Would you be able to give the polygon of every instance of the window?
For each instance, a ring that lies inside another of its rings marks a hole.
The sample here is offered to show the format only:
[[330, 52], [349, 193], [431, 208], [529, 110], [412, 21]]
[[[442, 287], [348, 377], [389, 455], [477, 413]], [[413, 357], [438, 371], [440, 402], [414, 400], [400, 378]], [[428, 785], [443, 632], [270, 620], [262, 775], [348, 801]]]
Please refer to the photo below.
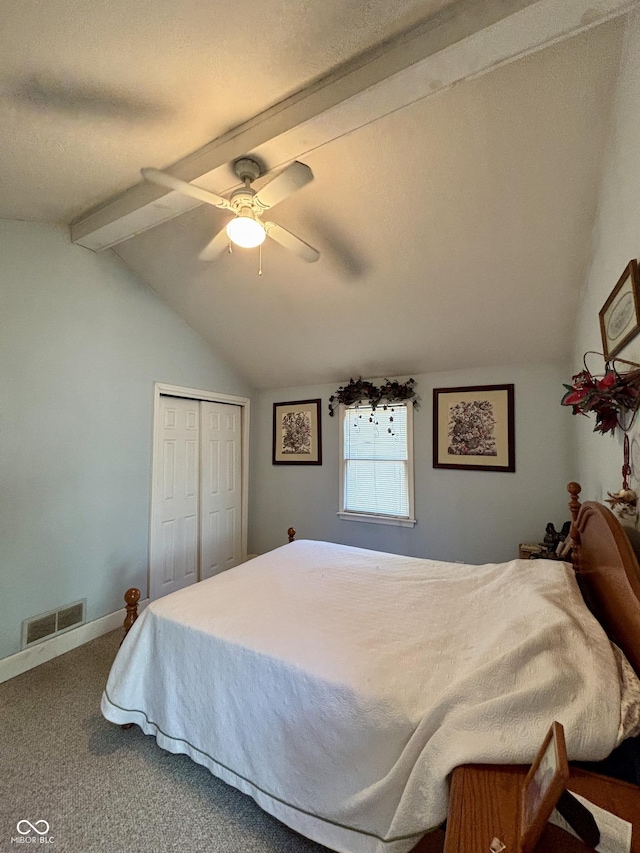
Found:
[[413, 406], [400, 403], [374, 411], [370, 406], [340, 407], [341, 429], [341, 465], [339, 518], [410, 527], [415, 525], [413, 514]]

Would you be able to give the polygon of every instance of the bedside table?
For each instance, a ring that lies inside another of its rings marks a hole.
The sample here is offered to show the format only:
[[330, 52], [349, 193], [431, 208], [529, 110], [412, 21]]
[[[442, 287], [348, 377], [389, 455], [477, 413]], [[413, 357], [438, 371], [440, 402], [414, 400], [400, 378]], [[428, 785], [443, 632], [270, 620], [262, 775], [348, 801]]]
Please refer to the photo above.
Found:
[[[517, 819], [519, 795], [529, 767], [512, 765], [466, 765], [455, 769], [453, 774], [444, 853], [488, 853], [493, 837], [498, 837], [506, 846], [506, 853], [517, 853]], [[567, 788], [633, 824], [631, 853], [640, 853], [640, 787], [572, 767]], [[536, 853], [583, 853], [590, 849], [577, 839], [555, 826], [548, 823], [535, 849]]]

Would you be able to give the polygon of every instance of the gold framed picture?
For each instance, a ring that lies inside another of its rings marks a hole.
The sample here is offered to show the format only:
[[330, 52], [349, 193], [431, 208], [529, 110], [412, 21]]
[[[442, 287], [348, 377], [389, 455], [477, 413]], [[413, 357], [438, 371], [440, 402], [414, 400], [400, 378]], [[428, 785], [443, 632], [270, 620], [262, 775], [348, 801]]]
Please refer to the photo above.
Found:
[[563, 726], [559, 723], [553, 722], [525, 779], [521, 794], [518, 824], [519, 853], [531, 853], [540, 837], [554, 808], [564, 791], [569, 777], [569, 770]]
[[299, 464], [318, 465], [322, 464], [322, 452], [320, 399], [273, 403], [273, 445], [272, 464]]
[[515, 468], [514, 384], [500, 385], [470, 386], [451, 388], [433, 389], [433, 467], [440, 468], [514, 472]]
[[600, 326], [604, 358], [608, 361], [616, 356], [640, 331], [640, 279], [637, 260], [632, 259], [627, 266], [599, 313]]

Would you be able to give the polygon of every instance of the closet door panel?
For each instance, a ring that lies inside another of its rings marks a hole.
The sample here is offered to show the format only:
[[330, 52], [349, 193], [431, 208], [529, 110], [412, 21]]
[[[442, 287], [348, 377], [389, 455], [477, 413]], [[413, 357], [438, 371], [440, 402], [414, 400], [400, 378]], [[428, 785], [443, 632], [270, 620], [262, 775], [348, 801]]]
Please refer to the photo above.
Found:
[[200, 428], [199, 401], [161, 395], [158, 428], [154, 483], [156, 490], [154, 497], [154, 516], [152, 520], [151, 547], [150, 597], [154, 599], [193, 583], [198, 579], [199, 535]]
[[241, 563], [241, 515], [242, 511], [241, 478], [242, 449], [241, 442], [242, 410], [239, 406], [201, 401], [201, 505], [202, 531], [200, 557], [202, 579]]

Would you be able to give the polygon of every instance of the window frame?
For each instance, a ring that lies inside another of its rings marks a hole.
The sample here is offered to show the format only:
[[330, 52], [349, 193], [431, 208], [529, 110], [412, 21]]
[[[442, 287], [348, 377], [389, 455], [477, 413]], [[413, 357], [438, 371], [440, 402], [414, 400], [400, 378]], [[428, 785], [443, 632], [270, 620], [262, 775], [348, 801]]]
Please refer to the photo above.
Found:
[[416, 525], [414, 495], [414, 464], [413, 405], [409, 402], [401, 402], [393, 405], [406, 407], [407, 413], [407, 482], [409, 513], [407, 517], [349, 510], [345, 508], [345, 480], [346, 460], [344, 456], [344, 430], [348, 412], [356, 407], [339, 404], [339, 509], [336, 515], [343, 520], [380, 524], [399, 527], [412, 528]]

